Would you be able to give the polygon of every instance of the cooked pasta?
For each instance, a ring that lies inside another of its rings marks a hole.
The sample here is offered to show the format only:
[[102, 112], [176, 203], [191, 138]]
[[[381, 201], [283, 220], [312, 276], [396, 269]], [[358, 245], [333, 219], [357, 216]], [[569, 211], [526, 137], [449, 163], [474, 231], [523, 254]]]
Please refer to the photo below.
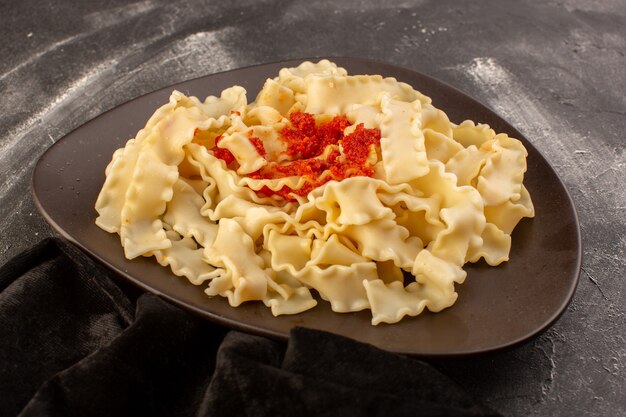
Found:
[[317, 63], [305, 62], [294, 68], [282, 68], [276, 77], [267, 81], [254, 101], [248, 104], [245, 89], [236, 85], [203, 102], [174, 90], [168, 103], [158, 109], [139, 133], [116, 152], [106, 170], [106, 179], [96, 203], [97, 225], [106, 231], [119, 234], [127, 259], [153, 255], [159, 263], [204, 289], [208, 296], [225, 296], [232, 307], [251, 301], [262, 301], [275, 315], [300, 313], [317, 305], [312, 289], [337, 313], [371, 309], [373, 324], [399, 322], [405, 315], [418, 316], [425, 308], [435, 313], [453, 305], [457, 298], [454, 285], [465, 281], [464, 263], [483, 259], [492, 267], [508, 260], [513, 229], [522, 218], [535, 216], [530, 196], [523, 184], [527, 152], [520, 141], [468, 120], [456, 125], [424, 95], [407, 84], [377, 75], [351, 75], [327, 59]]

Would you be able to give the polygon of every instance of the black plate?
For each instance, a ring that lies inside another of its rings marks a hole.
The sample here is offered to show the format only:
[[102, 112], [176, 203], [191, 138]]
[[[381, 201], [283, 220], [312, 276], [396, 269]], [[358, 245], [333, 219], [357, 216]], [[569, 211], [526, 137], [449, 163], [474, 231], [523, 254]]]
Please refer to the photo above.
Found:
[[124, 258], [118, 235], [106, 233], [94, 224], [96, 215], [94, 204], [104, 180], [104, 170], [115, 150], [136, 134], [156, 108], [165, 103], [173, 89], [196, 96], [219, 95], [222, 89], [236, 84], [247, 88], [249, 98], [254, 98], [266, 79], [275, 76], [281, 67], [297, 65], [301, 60], [267, 64], [210, 75], [164, 88], [126, 103], [103, 114], [75, 130], [49, 148], [38, 162], [33, 175], [33, 189], [36, 204], [47, 221], [61, 234], [121, 275], [140, 287], [208, 319], [236, 329], [285, 340], [291, 327], [302, 326], [320, 329], [354, 338], [394, 352], [425, 356], [456, 356], [491, 351], [516, 345], [546, 330], [563, 312], [571, 300], [578, 281], [581, 258], [581, 246], [578, 220], [570, 196], [550, 165], [521, 133], [488, 108], [457, 90], [439, 81], [411, 70], [364, 59], [336, 58], [335, 62], [353, 74], [378, 74], [395, 77], [431, 97], [435, 105], [444, 110], [455, 123], [467, 119], [488, 124], [498, 132], [504, 132], [523, 141], [528, 151], [528, 171], [524, 180], [536, 208], [536, 218], [522, 220], [514, 232], [510, 261], [498, 267], [490, 267], [483, 263], [465, 266], [469, 276], [463, 285], [456, 285], [460, 297], [454, 306], [436, 314], [426, 313], [414, 318], [406, 318], [397, 324], [372, 326], [370, 311], [344, 314], [333, 313], [325, 301], [315, 308], [299, 315], [274, 317], [262, 303], [248, 303], [233, 309], [223, 297], [208, 298], [201, 289], [174, 275], [151, 258], [142, 258], [130, 261]]

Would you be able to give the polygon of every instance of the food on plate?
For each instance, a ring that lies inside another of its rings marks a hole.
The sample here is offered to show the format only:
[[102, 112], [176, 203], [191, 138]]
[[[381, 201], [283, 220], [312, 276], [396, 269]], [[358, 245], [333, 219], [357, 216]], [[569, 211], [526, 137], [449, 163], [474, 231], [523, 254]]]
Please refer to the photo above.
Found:
[[469, 120], [456, 125], [424, 95], [405, 83], [378, 75], [352, 75], [328, 60], [281, 69], [276, 78], [268, 79], [254, 101], [248, 104], [245, 89], [236, 85], [202, 101], [174, 90], [168, 103], [158, 109], [136, 136], [115, 152], [105, 172], [107, 176], [96, 203], [98, 227], [119, 235], [127, 259], [148, 255], [197, 286], [204, 286], [206, 295], [226, 297], [232, 307], [254, 300], [262, 301], [275, 315], [300, 313], [317, 305], [312, 289], [337, 313], [371, 309], [373, 324], [399, 322], [405, 315], [416, 316], [426, 308], [434, 313], [451, 306], [457, 298], [454, 285], [465, 281], [464, 263], [483, 259], [492, 267], [508, 260], [513, 229], [523, 217], [535, 216], [530, 196], [523, 184], [527, 152], [520, 141]]

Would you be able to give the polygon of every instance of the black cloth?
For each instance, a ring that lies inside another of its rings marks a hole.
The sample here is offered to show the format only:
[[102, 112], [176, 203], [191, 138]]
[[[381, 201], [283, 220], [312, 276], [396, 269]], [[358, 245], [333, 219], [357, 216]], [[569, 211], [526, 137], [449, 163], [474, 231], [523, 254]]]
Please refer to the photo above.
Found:
[[459, 386], [424, 362], [393, 354], [343, 337], [304, 328], [293, 329], [287, 344], [225, 329], [190, 314], [148, 293], [137, 297], [106, 270], [69, 243], [59, 239], [47, 239], [8, 262], [0, 270], [0, 416], [319, 416], [495, 416], [500, 415], [475, 402]]

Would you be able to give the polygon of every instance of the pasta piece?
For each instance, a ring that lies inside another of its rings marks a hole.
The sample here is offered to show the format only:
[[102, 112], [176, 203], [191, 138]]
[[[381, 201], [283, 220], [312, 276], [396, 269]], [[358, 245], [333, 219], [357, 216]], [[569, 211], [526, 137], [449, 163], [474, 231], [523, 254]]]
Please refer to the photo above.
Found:
[[289, 298], [285, 299], [277, 293], [269, 292], [267, 297], [263, 299], [264, 304], [271, 309], [272, 314], [275, 316], [297, 314], [313, 308], [317, 305], [317, 301], [312, 296], [308, 288], [306, 287], [297, 287]]
[[409, 182], [426, 174], [429, 169], [427, 155], [425, 150], [424, 139], [420, 119], [421, 106], [419, 100], [408, 103], [393, 99], [386, 93], [382, 98], [381, 103], [383, 118], [381, 125], [381, 147], [382, 159], [387, 181], [391, 184], [399, 184]]
[[[422, 248], [422, 243], [419, 238], [413, 237], [409, 237], [409, 232], [403, 227], [398, 225], [392, 220], [377, 220], [364, 225], [355, 226], [351, 226], [345, 229], [343, 233], [355, 241], [360, 252], [367, 258], [377, 261], [393, 261], [395, 265], [401, 268], [410, 268], [416, 256]], [[386, 241], [385, 245], [379, 245], [379, 241]]]
[[426, 299], [426, 306], [430, 311], [437, 312], [452, 305], [457, 300], [457, 294], [454, 290], [454, 283], [462, 283], [467, 274], [461, 267], [434, 255], [429, 250], [422, 250], [415, 259], [412, 270], [412, 274], [416, 277], [416, 282], [422, 285], [415, 287], [419, 292], [422, 297]]
[[289, 68], [284, 68], [279, 71], [278, 77], [274, 79], [282, 85], [292, 90], [296, 96], [299, 95], [306, 94], [307, 92], [306, 84], [304, 78], [310, 75], [325, 76], [346, 76], [347, 74], [346, 70], [337, 66], [336, 64], [327, 60], [322, 60], [317, 63], [309, 62], [304, 62], [297, 67]]
[[425, 148], [428, 160], [436, 159], [440, 161], [446, 163], [453, 157], [463, 150], [463, 146], [448, 136], [428, 128], [424, 128], [423, 131]]
[[[397, 281], [386, 284], [381, 280], [363, 281], [370, 304], [372, 312], [372, 324], [377, 325], [381, 323], [398, 323], [405, 315], [414, 316], [418, 315], [426, 308], [427, 301], [414, 292], [406, 290], [401, 282]], [[410, 289], [415, 288], [413, 285]]]
[[496, 226], [490, 223], [487, 223], [481, 236], [483, 245], [473, 248], [471, 246], [466, 257], [468, 262], [477, 262], [482, 256], [489, 265], [495, 266], [501, 263], [509, 260], [509, 254], [511, 246], [511, 237]]
[[258, 138], [261, 142], [266, 153], [265, 158], [269, 161], [275, 161], [279, 162], [283, 161], [286, 157], [285, 153], [287, 148], [283, 141], [279, 138], [279, 131], [285, 126], [281, 121], [270, 126], [258, 125], [253, 125], [250, 129], [250, 136]]
[[307, 265], [342, 265], [349, 266], [358, 263], [366, 262], [369, 260], [357, 252], [340, 242], [338, 235], [334, 234], [329, 237], [329, 240], [316, 239], [312, 241], [312, 247], [310, 251], [309, 260], [307, 261]]
[[424, 131], [429, 130], [440, 134], [446, 137], [452, 138], [453, 134], [452, 126], [446, 114], [429, 103], [430, 104], [422, 105], [420, 114], [421, 118], [421, 127]]
[[182, 238], [175, 232], [166, 232], [167, 239], [170, 239], [171, 247], [166, 249], [154, 251], [154, 255], [158, 262], [163, 266], [170, 266], [173, 273], [178, 276], [185, 276], [193, 285], [200, 285], [218, 275], [219, 271], [216, 274], [216, 269], [204, 261], [202, 255], [203, 249], [197, 247], [196, 243], [190, 238]]
[[499, 205], [485, 207], [485, 214], [487, 221], [493, 224], [507, 234], [511, 234], [514, 228], [523, 217], [534, 217], [534, 208], [527, 189], [522, 184], [520, 196], [520, 199], [515, 202], [507, 201]]
[[180, 178], [174, 183], [172, 199], [168, 202], [166, 212], [162, 219], [171, 226], [171, 228], [183, 237], [192, 237], [204, 247], [210, 246], [214, 240], [219, 226], [200, 214], [200, 210], [206, 201], [197, 193], [188, 181]]
[[269, 276], [264, 270], [263, 260], [255, 253], [254, 244], [251, 238], [245, 234], [236, 221], [225, 218], [220, 221], [217, 235], [214, 244], [204, 249], [204, 256], [210, 264], [223, 268], [231, 275], [234, 291], [229, 290], [225, 291], [230, 305], [235, 307], [246, 301], [255, 300], [263, 300], [266, 295]]
[[354, 104], [376, 104], [381, 93], [388, 93], [391, 98], [395, 98], [399, 100], [412, 102], [418, 100], [418, 96], [410, 86], [393, 78], [384, 78], [378, 75], [370, 76], [359, 75], [355, 76], [326, 76], [310, 75], [305, 78], [307, 95], [305, 112], [317, 114], [323, 113], [336, 114], [344, 114]]
[[459, 125], [452, 128], [452, 135], [453, 139], [465, 147], [475, 146], [476, 148], [480, 148], [484, 143], [493, 139], [496, 134], [487, 124], [480, 124], [476, 125], [472, 120], [466, 120]]
[[[234, 113], [238, 113], [242, 112], [247, 104], [246, 91], [244, 88], [236, 86], [223, 90], [219, 98], [214, 96], [207, 97], [201, 105], [195, 97], [191, 97], [188, 104], [192, 107], [199, 107], [203, 112], [206, 118], [211, 119], [217, 119], [222, 116], [228, 116]], [[182, 93], [174, 92], [174, 94], [178, 94], [179, 97], [185, 97]]]
[[464, 185], [475, 186], [478, 177], [488, 158], [488, 154], [484, 151], [479, 149], [474, 145], [470, 145], [470, 146], [460, 151], [447, 161], [446, 166], [446, 171], [454, 174], [457, 178], [457, 185], [462, 186]]
[[95, 222], [101, 228], [110, 233], [119, 233], [122, 224], [121, 215], [124, 205], [126, 201], [125, 196], [130, 185], [133, 173], [139, 153], [139, 146], [133, 138], [127, 142], [125, 147], [119, 149], [114, 153], [112, 161], [108, 165], [106, 169], [106, 179], [95, 205], [98, 215]]
[[121, 215], [122, 223], [120, 230], [120, 237], [123, 243], [125, 255], [129, 260], [151, 251], [170, 248], [171, 244], [165, 234], [160, 217], [165, 211], [166, 203], [171, 200], [173, 193], [173, 185], [179, 176], [176, 167], [164, 164], [150, 152], [140, 154], [138, 158], [131, 182], [125, 196], [125, 200]]
[[376, 271], [377, 271], [375, 262], [366, 262], [362, 263], [357, 263], [350, 266], [338, 265], [333, 265], [327, 268], [321, 268], [317, 266], [308, 266], [296, 274], [296, 278], [301, 282], [310, 287], [315, 288], [324, 299], [330, 302], [331, 308], [333, 311], [342, 313], [359, 311], [370, 307], [362, 281], [377, 279]]
[[392, 217], [392, 210], [382, 204], [376, 194], [378, 185], [365, 177], [353, 177], [340, 182], [332, 182], [326, 187], [322, 196], [318, 201], [317, 207], [327, 212], [327, 222], [332, 222], [342, 225], [360, 225], [368, 223], [378, 219], [388, 218]]
[[427, 196], [435, 194], [439, 195], [441, 199], [441, 208], [439, 216], [446, 226], [428, 246], [434, 255], [450, 261], [459, 266], [464, 264], [467, 251], [471, 245], [479, 246], [481, 242], [481, 235], [486, 222], [484, 217], [482, 200], [480, 195], [474, 188], [467, 186], [460, 187], [456, 186], [455, 176], [445, 173], [443, 163], [431, 161], [431, 169], [428, 175], [418, 179], [412, 183], [414, 187], [420, 190]]
[[295, 102], [294, 94], [292, 90], [269, 78], [256, 98], [255, 102], [257, 106], [267, 106], [273, 108], [280, 114], [285, 115]]
[[523, 176], [526, 171], [526, 159], [527, 153], [520, 141], [511, 138], [504, 134], [496, 135], [496, 137], [491, 144], [493, 150], [489, 158], [486, 162], [478, 178], [476, 189], [482, 194], [486, 206], [491, 206], [500, 204], [508, 200], [516, 201], [520, 198]]
[[268, 235], [268, 240], [267, 247], [272, 255], [272, 266], [277, 270], [284, 269], [285, 266], [291, 270], [298, 271], [305, 267], [311, 256], [311, 249], [312, 239], [295, 235], [282, 235], [275, 230], [271, 230]]
[[237, 169], [237, 174], [244, 175], [254, 172], [267, 165], [267, 160], [260, 155], [255, 147], [248, 138], [247, 134], [236, 132], [231, 134], [225, 135], [217, 146], [223, 149], [227, 149], [234, 157], [237, 161], [239, 165]]

